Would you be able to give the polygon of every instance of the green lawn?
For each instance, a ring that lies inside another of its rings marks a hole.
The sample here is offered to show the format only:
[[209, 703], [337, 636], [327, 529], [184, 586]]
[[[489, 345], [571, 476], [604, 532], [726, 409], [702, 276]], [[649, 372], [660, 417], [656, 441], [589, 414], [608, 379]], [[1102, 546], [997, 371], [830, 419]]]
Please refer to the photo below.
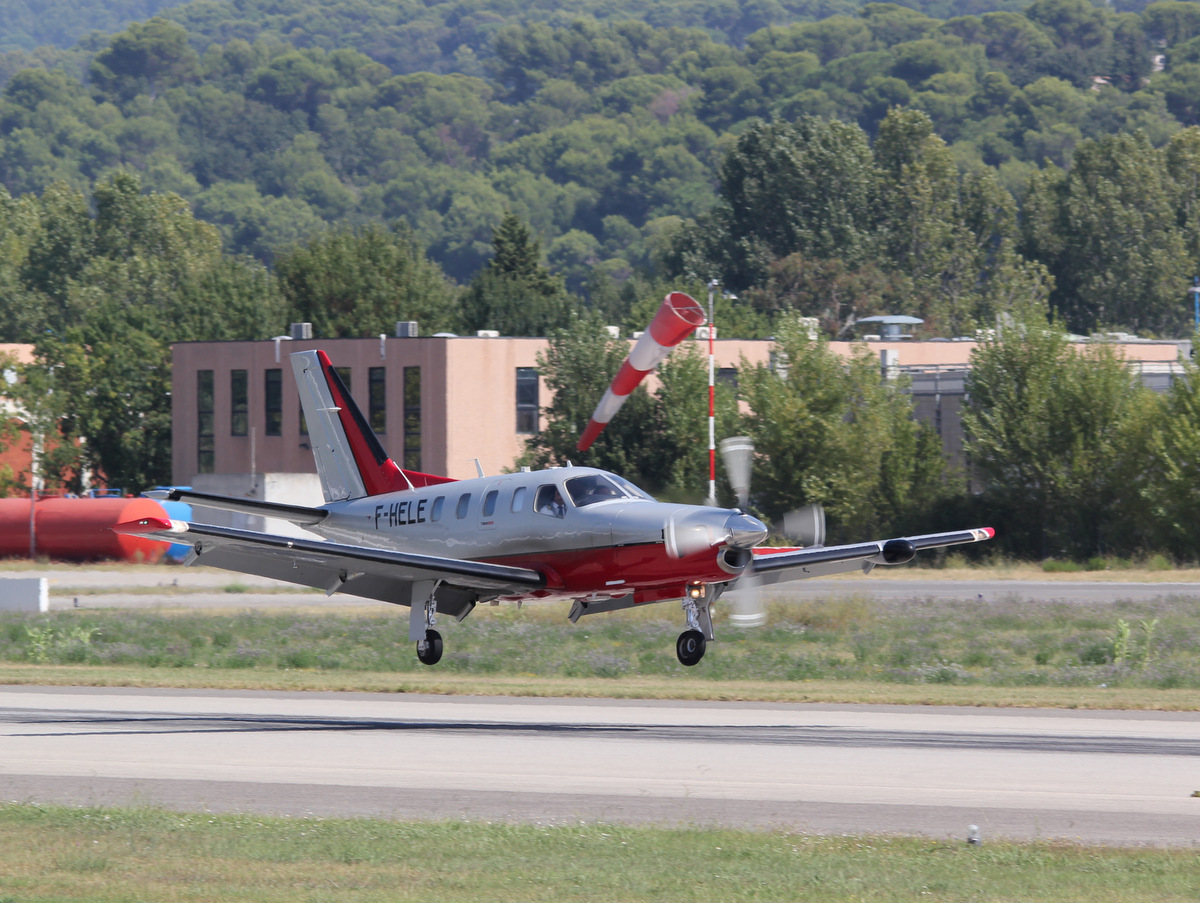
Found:
[[413, 901], [515, 903], [574, 900], [639, 901], [950, 901], [1193, 901], [1200, 897], [1200, 853], [1193, 850], [1100, 850], [1067, 845], [953, 842], [884, 837], [832, 837], [695, 828], [661, 829], [580, 824], [556, 827], [455, 822], [408, 824], [365, 820], [301, 819], [176, 814], [153, 810], [86, 810], [0, 805], [0, 902], [9, 903], [43, 901], [257, 903], [340, 903]]

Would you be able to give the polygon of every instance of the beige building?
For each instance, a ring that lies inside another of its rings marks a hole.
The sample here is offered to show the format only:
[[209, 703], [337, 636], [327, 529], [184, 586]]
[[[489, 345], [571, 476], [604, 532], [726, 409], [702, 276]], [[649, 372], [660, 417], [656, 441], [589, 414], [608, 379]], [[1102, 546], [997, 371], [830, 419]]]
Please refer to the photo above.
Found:
[[[290, 352], [320, 348], [329, 355], [389, 454], [406, 468], [458, 478], [475, 476], [478, 468], [490, 475], [512, 467], [524, 448], [524, 441], [543, 425], [540, 410], [551, 402], [536, 360], [548, 343], [542, 338], [431, 336], [184, 343], [173, 346], [173, 483], [205, 490], [304, 504], [321, 503], [313, 459], [288, 358]], [[911, 379], [917, 416], [936, 426], [949, 460], [962, 462], [960, 412], [973, 341], [869, 340], [864, 346], [880, 360], [882, 376], [903, 373]], [[1190, 353], [1190, 343], [1118, 340], [1121, 351], [1155, 388], [1164, 389], [1177, 371], [1180, 353]], [[735, 378], [739, 367], [770, 362], [771, 341], [716, 340], [715, 358], [724, 378]], [[831, 348], [845, 357], [851, 353], [852, 343], [834, 342]], [[707, 341], [694, 339], [707, 354]]]

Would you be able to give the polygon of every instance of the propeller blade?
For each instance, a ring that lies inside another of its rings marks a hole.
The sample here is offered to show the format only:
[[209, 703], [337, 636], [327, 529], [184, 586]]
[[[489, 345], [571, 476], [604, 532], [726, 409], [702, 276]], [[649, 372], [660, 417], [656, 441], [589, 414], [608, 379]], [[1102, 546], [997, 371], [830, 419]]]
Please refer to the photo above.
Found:
[[720, 447], [728, 478], [737, 499], [739, 507], [744, 508], [748, 505], [754, 447], [750, 437], [740, 436], [727, 438], [721, 441]]
[[752, 628], [762, 626], [766, 623], [767, 617], [762, 585], [754, 573], [753, 560], [737, 581], [734, 588], [723, 596], [730, 602], [729, 624], [741, 628]]
[[783, 517], [783, 532], [786, 537], [797, 545], [807, 547], [825, 545], [825, 514], [823, 506], [818, 502], [786, 513]]

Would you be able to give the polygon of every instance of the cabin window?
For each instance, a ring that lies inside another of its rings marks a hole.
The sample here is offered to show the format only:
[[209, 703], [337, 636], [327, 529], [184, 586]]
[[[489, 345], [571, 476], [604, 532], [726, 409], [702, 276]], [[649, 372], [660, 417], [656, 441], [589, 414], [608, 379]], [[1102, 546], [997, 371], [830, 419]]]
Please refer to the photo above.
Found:
[[565, 504], [557, 486], [553, 484], [546, 484], [539, 487], [535, 499], [535, 509], [538, 513], [561, 518], [565, 513]]
[[231, 373], [231, 436], [246, 436], [248, 432], [248, 371], [244, 369], [233, 369]]
[[282, 370], [278, 368], [265, 369], [264, 391], [265, 401], [264, 405], [265, 415], [265, 436], [280, 436], [282, 432]]
[[526, 494], [527, 496], [527, 487], [521, 486], [515, 489], [513, 495], [511, 505], [511, 512], [515, 514], [523, 510]]
[[494, 515], [499, 491], [493, 489], [486, 494], [483, 502], [482, 513], [483, 517], [490, 517]]
[[438, 522], [441, 518], [445, 501], [445, 496], [437, 496], [434, 501], [431, 510], [430, 520], [433, 522]]
[[466, 518], [468, 511], [471, 497], [470, 493], [464, 493], [458, 500], [456, 511], [456, 518], [461, 519]]

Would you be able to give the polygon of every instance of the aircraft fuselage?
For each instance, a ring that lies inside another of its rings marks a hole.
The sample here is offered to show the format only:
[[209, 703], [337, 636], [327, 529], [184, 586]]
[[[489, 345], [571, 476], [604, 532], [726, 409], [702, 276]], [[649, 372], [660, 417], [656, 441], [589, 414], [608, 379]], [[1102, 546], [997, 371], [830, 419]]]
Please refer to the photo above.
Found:
[[767, 529], [757, 520], [737, 510], [657, 502], [618, 476], [591, 468], [569, 467], [464, 480], [326, 505], [330, 515], [313, 529], [330, 540], [379, 548], [505, 564], [535, 569], [547, 575], [547, 588], [510, 598], [617, 598], [634, 593], [640, 603], [682, 597], [691, 584], [730, 581], [742, 572], [749, 557], [728, 547], [730, 538], [757, 535], [760, 542]]

